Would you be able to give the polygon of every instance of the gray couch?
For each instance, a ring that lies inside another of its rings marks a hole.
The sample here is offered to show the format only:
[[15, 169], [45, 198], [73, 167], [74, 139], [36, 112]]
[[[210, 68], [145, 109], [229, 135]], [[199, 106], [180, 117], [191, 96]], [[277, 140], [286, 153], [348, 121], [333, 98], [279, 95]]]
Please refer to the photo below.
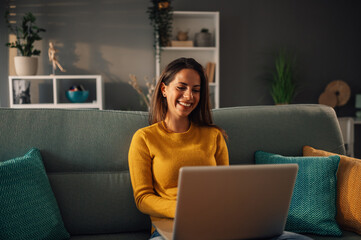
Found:
[[[72, 236], [71, 240], [86, 239], [148, 239], [150, 230], [150, 219], [138, 211], [134, 203], [129, 175], [127, 157], [129, 145], [133, 134], [136, 130], [147, 125], [147, 112], [82, 110], [30, 109], [4, 109], [0, 110], [0, 161], [23, 155], [32, 147], [40, 149], [52, 188], [58, 203], [66, 227]], [[343, 142], [335, 113], [332, 108], [319, 105], [287, 105], [283, 106], [259, 106], [226, 108], [213, 110], [215, 123], [225, 129], [229, 136], [228, 146], [231, 164], [254, 164], [254, 151], [260, 150], [287, 155], [302, 155], [302, 146], [307, 145], [333, 152], [344, 154]], [[342, 238], [311, 236], [315, 239], [361, 239], [359, 235], [345, 231]]]

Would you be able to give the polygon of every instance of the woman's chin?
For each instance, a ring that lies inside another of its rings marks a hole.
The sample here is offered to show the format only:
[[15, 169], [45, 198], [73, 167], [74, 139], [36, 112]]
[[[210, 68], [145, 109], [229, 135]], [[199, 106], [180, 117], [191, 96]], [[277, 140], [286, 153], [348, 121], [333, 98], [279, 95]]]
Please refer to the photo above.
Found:
[[179, 115], [184, 116], [182, 117], [187, 117], [193, 110], [193, 108], [191, 107], [186, 107], [179, 104], [178, 104], [177, 108], [176, 108]]

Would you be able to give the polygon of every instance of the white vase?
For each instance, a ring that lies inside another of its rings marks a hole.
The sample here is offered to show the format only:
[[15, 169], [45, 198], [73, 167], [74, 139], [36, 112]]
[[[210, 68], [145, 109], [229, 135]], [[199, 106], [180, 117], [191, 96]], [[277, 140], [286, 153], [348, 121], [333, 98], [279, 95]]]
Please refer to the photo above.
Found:
[[15, 66], [15, 70], [17, 75], [20, 76], [32, 75], [36, 75], [38, 66], [38, 58], [34, 57], [22, 56], [15, 56], [14, 60]]

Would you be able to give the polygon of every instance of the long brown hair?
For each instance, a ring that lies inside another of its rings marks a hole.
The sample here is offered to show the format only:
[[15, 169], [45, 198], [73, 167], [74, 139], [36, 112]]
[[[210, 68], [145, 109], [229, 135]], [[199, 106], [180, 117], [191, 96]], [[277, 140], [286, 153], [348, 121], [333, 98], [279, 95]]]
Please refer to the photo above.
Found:
[[163, 71], [156, 85], [151, 104], [149, 118], [149, 123], [152, 124], [163, 121], [165, 118], [168, 110], [167, 101], [165, 97], [163, 97], [161, 89], [162, 83], [163, 83], [167, 86], [174, 80], [177, 73], [184, 69], [192, 69], [196, 71], [200, 77], [201, 82], [200, 93], [200, 99], [198, 104], [195, 109], [191, 112], [189, 116], [189, 120], [194, 123], [201, 126], [209, 126], [218, 128], [223, 134], [227, 138], [224, 130], [214, 124], [213, 123], [212, 115], [210, 109], [209, 90], [209, 86], [207, 77], [201, 64], [198, 63], [195, 59], [191, 58], [178, 58], [167, 65]]

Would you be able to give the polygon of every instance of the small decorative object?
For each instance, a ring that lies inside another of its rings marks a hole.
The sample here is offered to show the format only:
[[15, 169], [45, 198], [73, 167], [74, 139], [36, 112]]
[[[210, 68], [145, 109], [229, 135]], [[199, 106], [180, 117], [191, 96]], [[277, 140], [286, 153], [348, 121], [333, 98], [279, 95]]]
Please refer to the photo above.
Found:
[[[361, 109], [361, 94], [356, 94], [355, 104], [355, 108], [358, 109]], [[356, 117], [359, 118], [361, 118], [361, 111], [359, 110], [356, 112]]]
[[275, 70], [276, 70], [273, 74], [271, 90], [271, 94], [275, 104], [278, 105], [291, 103], [293, 99], [295, 94], [296, 86], [294, 82], [294, 72], [295, 58], [292, 58], [290, 54], [288, 54], [284, 49], [279, 51], [275, 58]]
[[155, 56], [158, 61], [160, 61], [160, 55], [161, 47], [170, 46], [170, 41], [172, 26], [173, 15], [172, 12], [173, 10], [171, 6], [171, 0], [151, 0], [152, 6], [148, 8], [147, 12], [149, 15], [150, 22], [153, 27], [154, 40]]
[[76, 85], [71, 87], [70, 87], [68, 91], [66, 91], [66, 95], [69, 101], [73, 103], [81, 103], [85, 102], [88, 98], [89, 94], [89, 91], [85, 90], [83, 86], [81, 85]]
[[326, 87], [324, 91], [320, 96], [318, 100], [320, 104], [323, 104], [334, 108], [339, 106], [343, 106], [347, 103], [351, 96], [351, 90], [349, 86], [345, 81], [340, 80], [336, 80], [331, 82], [326, 86]]
[[151, 79], [153, 80], [151, 81], [146, 78], [145, 78], [147, 89], [148, 87], [148, 91], [147, 95], [145, 95], [138, 84], [137, 80], [135, 75], [131, 74], [129, 74], [129, 78], [132, 80], [128, 82], [138, 93], [146, 104], [149, 110], [150, 106], [150, 104], [155, 88], [156, 83], [155, 78]]
[[174, 47], [193, 47], [194, 45], [192, 40], [188, 40], [188, 30], [187, 32], [181, 31], [179, 31], [176, 37], [177, 40], [172, 40], [171, 42], [171, 46]]
[[14, 60], [15, 66], [15, 70], [18, 75], [35, 75], [37, 71], [38, 59], [31, 56], [36, 56], [40, 55], [41, 50], [34, 49], [34, 42], [42, 39], [39, 34], [41, 32], [45, 32], [46, 30], [42, 28], [37, 27], [35, 24], [36, 19], [34, 15], [30, 12], [24, 15], [21, 26], [14, 26], [10, 23], [9, 18], [10, 13], [7, 11], [5, 15], [6, 22], [9, 29], [11, 33], [15, 34], [17, 38], [15, 42], [7, 43], [6, 42], [6, 46], [13, 48], [17, 48], [21, 56], [17, 56]]
[[177, 35], [177, 40], [180, 41], [187, 41], [188, 39], [188, 32], [180, 31], [179, 31]]
[[201, 31], [201, 32], [195, 34], [195, 46], [202, 47], [207, 47], [212, 46], [212, 36], [208, 29], [204, 28]]
[[49, 42], [49, 47], [48, 52], [49, 60], [52, 64], [52, 75], [55, 75], [55, 71], [57, 67], [59, 68], [61, 72], [65, 72], [66, 71], [60, 64], [57, 59], [56, 54], [58, 51], [59, 50], [55, 49], [54, 44], [51, 42]]
[[13, 100], [14, 104], [29, 104], [30, 102], [30, 81], [22, 80], [14, 80], [13, 83]]

